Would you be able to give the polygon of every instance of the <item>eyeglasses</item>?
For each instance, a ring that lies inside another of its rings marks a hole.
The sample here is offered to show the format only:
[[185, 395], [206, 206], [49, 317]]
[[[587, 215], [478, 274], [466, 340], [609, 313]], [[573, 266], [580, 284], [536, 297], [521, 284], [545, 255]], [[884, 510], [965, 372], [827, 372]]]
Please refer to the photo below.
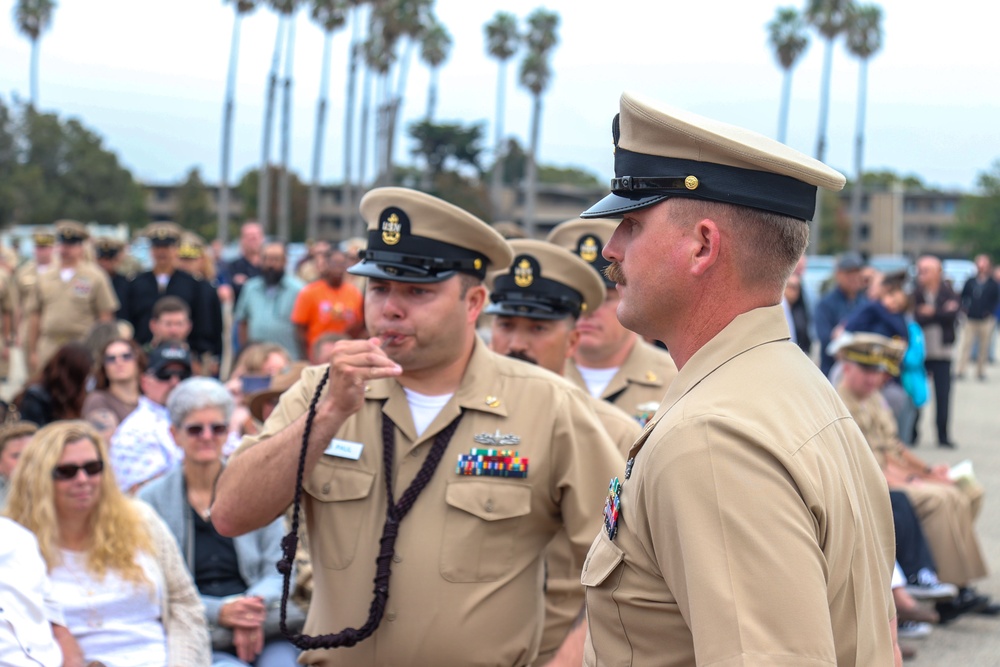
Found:
[[109, 354], [105, 354], [104, 360], [105, 364], [110, 364], [114, 363], [118, 361], [127, 362], [134, 360], [134, 356], [132, 352], [125, 352], [119, 355]]
[[52, 471], [53, 480], [66, 481], [76, 478], [80, 470], [84, 471], [88, 477], [92, 477], [101, 473], [104, 468], [104, 464], [102, 460], [93, 460], [80, 465], [74, 464], [66, 464], [55, 466]]
[[161, 368], [153, 373], [158, 380], [164, 381], [168, 381], [173, 378], [183, 381], [191, 377], [191, 371], [188, 369], [181, 369]]
[[184, 432], [190, 437], [194, 438], [199, 436], [206, 430], [210, 431], [210, 435], [214, 437], [220, 437], [228, 434], [228, 425], [223, 423], [214, 423], [212, 424], [189, 424], [183, 427]]

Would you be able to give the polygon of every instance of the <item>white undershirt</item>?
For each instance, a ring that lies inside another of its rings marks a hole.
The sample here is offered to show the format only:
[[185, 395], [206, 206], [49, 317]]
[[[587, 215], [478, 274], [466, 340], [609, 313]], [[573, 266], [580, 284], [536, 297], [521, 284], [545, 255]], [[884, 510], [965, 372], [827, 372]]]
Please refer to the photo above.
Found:
[[155, 276], [158, 286], [161, 291], [166, 289], [172, 275], [168, 274], [155, 274]]
[[75, 268], [61, 268], [59, 274], [60, 272], [60, 278], [62, 282], [67, 283], [74, 277], [75, 273]]
[[577, 364], [577, 368], [583, 379], [590, 394], [596, 398], [601, 398], [604, 391], [612, 379], [618, 371], [620, 367], [603, 368], [589, 368]]
[[424, 432], [452, 397], [453, 393], [431, 396], [418, 393], [405, 388], [403, 389], [407, 398], [418, 438]]
[[116, 571], [109, 571], [103, 579], [97, 579], [86, 568], [86, 554], [62, 549], [63, 563], [53, 568], [50, 575], [52, 581], [54, 597], [62, 603], [67, 627], [79, 644], [87, 660], [99, 660], [108, 667], [165, 667], [167, 663], [166, 634], [161, 618], [161, 600], [163, 592], [157, 581], [155, 561], [148, 554], [139, 553], [135, 559], [143, 569], [149, 582], [138, 584], [124, 580]]

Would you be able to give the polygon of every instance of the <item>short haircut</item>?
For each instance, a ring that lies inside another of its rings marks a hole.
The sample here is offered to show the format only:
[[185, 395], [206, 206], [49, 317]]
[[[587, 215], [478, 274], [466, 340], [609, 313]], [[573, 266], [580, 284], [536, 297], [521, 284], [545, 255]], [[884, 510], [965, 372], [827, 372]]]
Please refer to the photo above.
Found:
[[8, 444], [13, 440], [27, 436], [31, 436], [38, 430], [38, 426], [31, 422], [21, 421], [5, 424], [0, 429], [0, 453], [2, 453]]
[[159, 298], [154, 304], [151, 315], [151, 319], [158, 319], [162, 314], [170, 313], [183, 312], [190, 320], [191, 312], [190, 307], [185, 301], [178, 297], [169, 295]]
[[676, 210], [683, 218], [711, 218], [728, 230], [732, 239], [732, 262], [746, 287], [774, 290], [779, 294], [808, 245], [809, 229], [807, 222], [782, 215], [745, 206], [683, 198]]
[[347, 340], [350, 338], [343, 334], [329, 332], [319, 336], [312, 344], [310, 351], [314, 357], [319, 350], [320, 350], [322, 346], [331, 343], [335, 343], [341, 340]]
[[228, 423], [234, 409], [234, 399], [224, 385], [216, 379], [207, 377], [191, 377], [181, 382], [171, 391], [166, 406], [170, 416], [171, 424], [175, 427], [180, 427], [189, 414], [197, 410], [208, 408], [217, 408], [224, 414], [224, 420]]

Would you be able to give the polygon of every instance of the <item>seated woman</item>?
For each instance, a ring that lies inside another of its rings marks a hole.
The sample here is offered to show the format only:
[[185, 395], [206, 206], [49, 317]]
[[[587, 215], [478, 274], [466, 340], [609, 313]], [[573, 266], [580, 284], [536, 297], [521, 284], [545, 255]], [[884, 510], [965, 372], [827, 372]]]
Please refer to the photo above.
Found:
[[70, 343], [59, 348], [37, 376], [29, 381], [24, 389], [13, 401], [20, 412], [21, 419], [42, 426], [56, 420], [79, 419], [82, 413], [82, 407], [87, 394], [86, 381], [92, 367], [92, 358], [89, 349], [81, 343]]
[[95, 365], [95, 388], [87, 395], [82, 408], [82, 416], [96, 428], [105, 440], [109, 440], [114, 430], [137, 406], [140, 393], [139, 378], [146, 369], [146, 357], [138, 344], [133, 340], [116, 338], [103, 345]]
[[[270, 378], [290, 370], [292, 362], [289, 352], [280, 345], [272, 343], [255, 343], [246, 347], [241, 353], [234, 369], [225, 385], [233, 397], [236, 407], [230, 422], [231, 430], [236, 438], [246, 435], [256, 434], [257, 430], [248, 410], [247, 398], [251, 393], [269, 388]], [[225, 453], [230, 454], [235, 447], [227, 446]]]
[[149, 506], [123, 496], [106, 462], [108, 449], [96, 431], [84, 421], [62, 421], [40, 429], [22, 453], [12, 479], [7, 515], [34, 533], [49, 569], [55, 598], [62, 603], [67, 628], [78, 641], [87, 661], [99, 661], [108, 667], [156, 666], [161, 667], [208, 667], [211, 655], [203, 608], [177, 547], [164, 523]]
[[[204, 603], [211, 628], [216, 662], [261, 667], [293, 667], [299, 650], [281, 637], [278, 625], [282, 580], [274, 565], [281, 557], [282, 519], [277, 519], [266, 527], [235, 538], [222, 537], [212, 526], [208, 512], [214, 482], [222, 469], [222, 449], [228, 433], [228, 421], [234, 406], [233, 399], [223, 385], [215, 379], [196, 377], [181, 382], [172, 392], [167, 403], [174, 440], [185, 452], [181, 465], [142, 489], [138, 496], [153, 506], [166, 522], [182, 551]], [[294, 604], [289, 604], [289, 616], [300, 625], [304, 617]]]

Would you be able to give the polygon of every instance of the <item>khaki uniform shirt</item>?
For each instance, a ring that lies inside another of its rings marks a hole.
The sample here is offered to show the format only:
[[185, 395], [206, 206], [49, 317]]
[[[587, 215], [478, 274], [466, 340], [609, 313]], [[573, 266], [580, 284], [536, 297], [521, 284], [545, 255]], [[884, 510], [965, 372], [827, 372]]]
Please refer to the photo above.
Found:
[[[16, 333], [13, 328], [16, 321], [16, 312], [18, 304], [17, 286], [11, 273], [5, 269], [0, 269], [0, 318], [5, 316], [9, 318], [11, 328], [8, 333], [12, 339]], [[9, 358], [0, 353], [0, 378], [7, 377], [9, 369]], [[8, 337], [0, 325], [0, 351], [6, 350]]]
[[908, 464], [902, 457], [902, 450], [904, 446], [897, 436], [897, 425], [891, 410], [880, 392], [876, 392], [864, 399], [859, 400], [841, 382], [838, 388], [838, 393], [866, 438], [868, 443], [880, 466], [884, 470], [891, 461], [904, 468], [909, 468]]
[[[677, 368], [668, 352], [647, 343], [638, 338], [627, 358], [604, 390], [601, 397], [635, 418], [645, 421], [649, 414], [642, 418], [646, 410], [639, 407], [649, 403], [660, 404], [672, 379], [677, 375]], [[569, 359], [565, 369], [565, 377], [587, 391], [586, 384], [574, 361]]]
[[[546, 552], [545, 623], [539, 657], [534, 664], [542, 666], [556, 653], [584, 606], [584, 589], [580, 582], [580, 577], [583, 561], [573, 557], [572, 545], [562, 530], [550, 542]], [[623, 456], [628, 452], [642, 432], [637, 420], [607, 402], [588, 396], [588, 402], [604, 428]], [[594, 521], [597, 528], [601, 527], [600, 521]]]
[[[381, 429], [384, 411], [396, 425], [394, 493], [397, 500], [415, 477], [435, 438], [463, 409], [465, 413], [435, 473], [400, 526], [392, 568], [386, 612], [376, 633], [353, 647], [303, 653], [302, 663], [333, 666], [529, 665], [537, 653], [543, 625], [544, 547], [564, 525], [576, 558], [582, 559], [600, 523], [605, 480], [624, 460], [590, 411], [583, 393], [551, 372], [493, 353], [478, 339], [460, 387], [423, 434], [417, 437], [403, 388], [393, 379], [371, 381], [364, 406], [344, 424], [336, 438], [362, 444], [358, 460], [325, 454], [304, 481], [304, 501], [310, 545], [314, 590], [305, 630], [311, 636], [361, 626], [367, 618], [386, 508]], [[475, 448], [509, 448], [530, 459], [526, 478], [468, 476], [457, 473], [458, 456]], [[244, 439], [243, 448], [270, 437], [305, 412], [324, 369], [309, 368], [300, 382], [284, 394], [259, 436]], [[477, 444], [475, 435], [518, 435], [518, 445]]]
[[76, 266], [74, 274], [67, 283], [62, 281], [59, 268], [54, 268], [38, 276], [36, 288], [29, 293], [26, 312], [40, 314], [40, 337], [53, 338], [75, 340], [83, 338], [97, 321], [100, 314], [117, 311], [119, 303], [106, 273], [99, 266], [86, 262], [81, 262]]
[[672, 383], [661, 406], [630, 454], [635, 457], [629, 478], [623, 484], [615, 539], [602, 530], [592, 545], [581, 578], [587, 589], [589, 628], [586, 665], [726, 666], [829, 665], [866, 667], [893, 664], [889, 622], [895, 614], [889, 585], [894, 559], [893, 524], [886, 483], [858, 427], [828, 381], [793, 343], [780, 306], [757, 309], [738, 317], [693, 356]]

